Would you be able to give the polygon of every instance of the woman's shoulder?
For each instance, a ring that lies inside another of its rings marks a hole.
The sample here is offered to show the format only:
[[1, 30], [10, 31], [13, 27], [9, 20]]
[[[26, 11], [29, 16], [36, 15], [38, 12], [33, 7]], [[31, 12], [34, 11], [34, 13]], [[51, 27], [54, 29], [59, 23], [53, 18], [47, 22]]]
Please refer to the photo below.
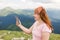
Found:
[[53, 30], [49, 29], [46, 23], [41, 24], [43, 25], [42, 28], [43, 33], [44, 32], [48, 32], [51, 33], [52, 31]]

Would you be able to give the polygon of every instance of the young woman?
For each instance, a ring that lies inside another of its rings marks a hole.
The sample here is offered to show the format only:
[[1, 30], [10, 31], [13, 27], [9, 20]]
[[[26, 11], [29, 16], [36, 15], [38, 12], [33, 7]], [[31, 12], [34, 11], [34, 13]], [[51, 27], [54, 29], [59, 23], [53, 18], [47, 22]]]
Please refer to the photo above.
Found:
[[33, 39], [31, 40], [49, 40], [50, 33], [52, 32], [52, 26], [50, 21], [48, 17], [44, 8], [43, 7], [39, 7], [35, 9], [34, 12], [34, 17], [35, 21], [32, 26], [28, 29], [24, 27], [21, 23], [21, 22], [18, 18], [17, 16], [16, 19], [16, 25], [20, 28], [26, 33], [28, 34], [32, 33]]

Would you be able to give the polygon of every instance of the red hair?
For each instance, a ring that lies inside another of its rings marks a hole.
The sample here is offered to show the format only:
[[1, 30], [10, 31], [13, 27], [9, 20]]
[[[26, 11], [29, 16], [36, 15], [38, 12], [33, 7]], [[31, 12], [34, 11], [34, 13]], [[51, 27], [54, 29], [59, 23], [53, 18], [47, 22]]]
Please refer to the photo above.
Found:
[[51, 29], [52, 29], [51, 21], [50, 21], [46, 12], [44, 8], [43, 7], [40, 7], [36, 8], [34, 12], [40, 15], [40, 17], [42, 20], [42, 21], [46, 23], [48, 28]]

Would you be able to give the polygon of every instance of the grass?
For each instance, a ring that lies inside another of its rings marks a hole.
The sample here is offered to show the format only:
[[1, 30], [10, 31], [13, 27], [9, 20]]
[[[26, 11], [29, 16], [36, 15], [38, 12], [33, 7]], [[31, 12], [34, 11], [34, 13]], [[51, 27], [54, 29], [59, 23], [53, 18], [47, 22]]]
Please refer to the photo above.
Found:
[[[2, 35], [4, 36], [0, 37], [0, 40], [1, 39], [8, 40], [12, 40], [12, 38], [17, 38], [24, 37], [26, 39], [24, 40], [28, 40], [28, 38], [32, 38], [32, 35], [25, 34], [24, 32], [20, 31], [14, 31], [4, 30], [0, 30], [0, 36]], [[52, 33], [50, 37], [50, 40], [60, 40], [60, 34], [56, 34]]]

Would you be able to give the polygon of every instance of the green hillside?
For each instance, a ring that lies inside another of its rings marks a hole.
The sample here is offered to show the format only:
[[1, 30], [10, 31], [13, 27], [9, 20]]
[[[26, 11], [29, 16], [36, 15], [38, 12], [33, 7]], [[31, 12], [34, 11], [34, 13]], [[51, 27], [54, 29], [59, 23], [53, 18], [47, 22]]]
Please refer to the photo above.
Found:
[[14, 14], [12, 13], [17, 14], [22, 14], [27, 15], [25, 14], [29, 15], [32, 15], [33, 14], [33, 10], [29, 9], [25, 10], [27, 9], [13, 9], [9, 7], [7, 7], [3, 9], [0, 9], [0, 16], [7, 16], [9, 14]]
[[[12, 40], [14, 38], [19, 38], [24, 37], [26, 39], [24, 40], [28, 40], [28, 38], [31, 40], [32, 36], [32, 35], [25, 34], [25, 33], [20, 31], [16, 31], [4, 30], [0, 30], [0, 39], [8, 40]], [[60, 40], [60, 34], [56, 34], [52, 33], [50, 37], [50, 40]]]

